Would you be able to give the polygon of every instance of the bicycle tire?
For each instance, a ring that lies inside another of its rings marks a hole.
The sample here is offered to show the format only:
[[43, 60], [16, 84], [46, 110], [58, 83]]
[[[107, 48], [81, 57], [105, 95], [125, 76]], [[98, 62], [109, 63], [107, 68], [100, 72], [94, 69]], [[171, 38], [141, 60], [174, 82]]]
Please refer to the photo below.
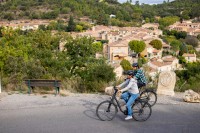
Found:
[[151, 115], [152, 111], [151, 107], [149, 103], [144, 101], [138, 101], [134, 104], [133, 104], [132, 108], [133, 112], [133, 115], [132, 115], [135, 120], [138, 121], [146, 121]]
[[111, 101], [105, 101], [101, 102], [97, 107], [96, 110], [96, 114], [99, 119], [103, 121], [110, 121], [115, 117], [117, 112], [117, 108], [115, 104], [114, 106], [113, 102], [112, 104]]
[[148, 99], [148, 103], [149, 103], [151, 107], [155, 105], [157, 101], [157, 94], [153, 91], [145, 90], [140, 94], [140, 98], [143, 99]]

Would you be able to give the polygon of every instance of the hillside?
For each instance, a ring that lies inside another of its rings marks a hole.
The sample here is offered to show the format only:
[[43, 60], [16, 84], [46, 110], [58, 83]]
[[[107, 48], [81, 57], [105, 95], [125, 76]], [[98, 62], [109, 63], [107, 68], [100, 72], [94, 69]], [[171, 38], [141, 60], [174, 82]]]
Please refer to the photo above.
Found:
[[[84, 16], [88, 16], [91, 20], [96, 20], [97, 24], [109, 25], [109, 24], [113, 25], [122, 26], [139, 26], [143, 21], [148, 19], [152, 22], [155, 22], [155, 16], [159, 16], [163, 17], [170, 16], [176, 16], [180, 17], [184, 19], [189, 19], [194, 18], [200, 16], [200, 0], [176, 0], [172, 2], [164, 2], [163, 4], [155, 5], [151, 5], [143, 4], [141, 5], [137, 4], [133, 5], [130, 3], [131, 1], [121, 4], [116, 0], [25, 0], [27, 1], [21, 0], [0, 0], [0, 8], [1, 12], [0, 17], [1, 20], [5, 20], [28, 19], [65, 19], [69, 18], [69, 15], [73, 15], [76, 19]], [[109, 15], [113, 14], [117, 17], [109, 19]]]

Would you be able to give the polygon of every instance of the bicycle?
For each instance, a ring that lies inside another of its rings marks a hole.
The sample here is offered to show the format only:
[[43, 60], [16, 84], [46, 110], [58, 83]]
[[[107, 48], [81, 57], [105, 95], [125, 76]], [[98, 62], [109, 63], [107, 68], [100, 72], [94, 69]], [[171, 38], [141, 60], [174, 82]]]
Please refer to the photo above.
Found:
[[149, 104], [151, 105], [151, 107], [155, 105], [157, 101], [157, 94], [153, 89], [147, 88], [145, 87], [147, 86], [144, 86], [139, 88], [140, 97], [143, 99], [147, 99]]
[[[114, 88], [113, 86], [114, 91], [113, 95], [112, 95], [110, 100], [107, 100], [102, 102], [98, 105], [96, 109], [96, 113], [99, 119], [103, 121], [111, 121], [116, 115], [118, 111], [118, 109], [125, 115], [127, 115], [128, 114], [127, 109], [125, 110], [122, 109], [119, 102], [116, 97], [118, 90], [115, 85]], [[141, 99], [139, 96], [135, 101], [132, 106], [133, 114], [133, 118], [137, 121], [146, 121], [151, 116], [152, 110], [150, 104], [149, 104], [147, 99]]]

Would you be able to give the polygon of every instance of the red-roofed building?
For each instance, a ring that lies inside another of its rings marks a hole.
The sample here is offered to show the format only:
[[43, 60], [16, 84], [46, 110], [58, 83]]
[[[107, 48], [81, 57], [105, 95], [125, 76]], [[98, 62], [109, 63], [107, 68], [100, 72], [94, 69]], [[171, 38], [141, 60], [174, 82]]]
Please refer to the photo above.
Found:
[[185, 57], [186, 61], [189, 62], [196, 62], [197, 58], [196, 60], [196, 54], [195, 53], [193, 54], [185, 53], [181, 56]]

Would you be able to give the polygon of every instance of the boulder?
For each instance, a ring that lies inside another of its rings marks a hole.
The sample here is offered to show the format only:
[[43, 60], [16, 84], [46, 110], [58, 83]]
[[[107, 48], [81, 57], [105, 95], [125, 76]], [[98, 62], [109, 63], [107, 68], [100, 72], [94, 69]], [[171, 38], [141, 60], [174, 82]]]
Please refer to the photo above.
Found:
[[[113, 86], [109, 86], [111, 87], [106, 87], [105, 90], [105, 94], [110, 95], [108, 96], [112, 96], [114, 92]], [[121, 93], [117, 93], [116, 97], [119, 98], [121, 97]]]
[[110, 95], [110, 96], [114, 93], [113, 86], [109, 86], [111, 87], [106, 87], [105, 90], [105, 94]]
[[199, 103], [200, 101], [200, 95], [192, 90], [190, 89], [191, 90], [187, 90], [184, 92], [184, 96], [183, 100], [186, 102]]

